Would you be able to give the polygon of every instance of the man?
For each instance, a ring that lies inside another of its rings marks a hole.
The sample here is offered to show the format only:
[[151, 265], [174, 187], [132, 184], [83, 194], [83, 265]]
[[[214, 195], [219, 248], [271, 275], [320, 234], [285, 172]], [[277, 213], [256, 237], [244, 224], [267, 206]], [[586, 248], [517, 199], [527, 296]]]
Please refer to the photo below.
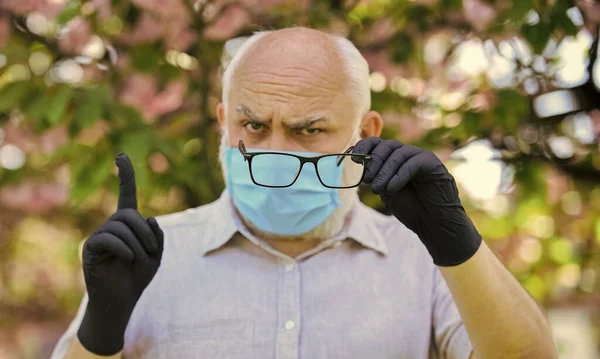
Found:
[[[118, 155], [120, 190], [118, 211], [87, 240], [83, 252], [83, 267], [87, 290], [77, 316], [53, 352], [53, 358], [233, 358], [557, 358], [548, 326], [540, 309], [486, 246], [462, 208], [454, 180], [435, 154], [399, 142], [379, 140], [383, 122], [379, 114], [370, 110], [369, 74], [366, 62], [350, 41], [304, 27], [255, 34], [236, 52], [223, 77], [223, 101], [216, 110], [222, 130], [221, 160], [228, 188], [216, 202], [183, 212], [144, 220], [137, 212], [134, 170], [126, 155]], [[371, 186], [395, 216], [382, 216], [358, 201], [356, 187], [361, 181]]]

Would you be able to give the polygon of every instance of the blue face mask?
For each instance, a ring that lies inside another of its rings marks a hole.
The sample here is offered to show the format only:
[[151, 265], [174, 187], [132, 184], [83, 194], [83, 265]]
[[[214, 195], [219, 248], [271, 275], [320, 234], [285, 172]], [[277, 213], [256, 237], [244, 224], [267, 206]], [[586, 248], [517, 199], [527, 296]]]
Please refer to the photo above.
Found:
[[[325, 187], [320, 183], [313, 164], [307, 163], [303, 166], [300, 175], [292, 186], [284, 188], [272, 188], [255, 185], [251, 179], [248, 164], [237, 148], [227, 147], [225, 155], [227, 178], [227, 188], [239, 212], [261, 230], [279, 235], [293, 236], [305, 233], [323, 223], [341, 203], [338, 194], [339, 189]], [[298, 166], [297, 160], [290, 156], [281, 156], [281, 161], [272, 161], [260, 163], [252, 162], [252, 171], [255, 178], [262, 177], [285, 181], [294, 174]], [[319, 174], [328, 178], [328, 184], [333, 183], [341, 184], [343, 166], [333, 166], [323, 170], [319, 167]], [[310, 157], [322, 155], [317, 153], [276, 151], [268, 150], [272, 152], [278, 152]], [[248, 152], [265, 151], [250, 148]]]

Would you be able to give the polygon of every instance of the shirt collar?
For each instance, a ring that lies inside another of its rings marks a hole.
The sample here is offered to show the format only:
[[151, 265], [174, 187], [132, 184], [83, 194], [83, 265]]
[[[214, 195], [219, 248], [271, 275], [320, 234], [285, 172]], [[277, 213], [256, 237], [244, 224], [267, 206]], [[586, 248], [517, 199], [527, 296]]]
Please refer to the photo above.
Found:
[[[376, 223], [381, 220], [378, 213], [369, 208], [361, 202], [357, 194], [353, 202], [349, 223], [343, 231], [343, 235], [341, 239], [350, 238], [355, 241], [366, 247], [382, 254], [387, 255], [388, 251], [386, 243]], [[226, 189], [217, 201], [215, 201], [215, 209], [209, 217], [213, 225], [218, 223], [219, 227], [215, 228], [214, 235], [206, 242], [202, 249], [202, 254], [204, 255], [223, 246], [238, 232], [245, 233], [246, 231], [242, 222], [238, 217], [230, 196]]]
[[353, 206], [347, 231], [346, 236], [354, 240], [364, 246], [385, 255], [388, 255], [388, 249], [377, 223], [381, 221], [381, 215], [361, 202], [357, 194], [354, 200]]
[[214, 235], [208, 239], [202, 249], [202, 254], [205, 255], [209, 252], [218, 249], [224, 245], [239, 231], [238, 224], [236, 220], [236, 214], [228, 193], [226, 189], [215, 202], [215, 210], [211, 211], [210, 220], [209, 225], [216, 227], [215, 230]]

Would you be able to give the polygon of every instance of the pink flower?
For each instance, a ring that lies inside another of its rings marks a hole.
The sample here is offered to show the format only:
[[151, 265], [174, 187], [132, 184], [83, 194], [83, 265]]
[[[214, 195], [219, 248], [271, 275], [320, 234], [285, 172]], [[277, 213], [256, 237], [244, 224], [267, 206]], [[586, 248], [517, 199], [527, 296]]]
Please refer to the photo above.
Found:
[[50, 154], [67, 143], [69, 138], [66, 123], [59, 126], [49, 131], [48, 131], [39, 138], [39, 146], [42, 153]]
[[182, 19], [167, 18], [165, 14], [158, 14], [150, 10], [145, 10], [142, 15], [131, 31], [119, 35], [120, 40], [128, 44], [147, 43], [155, 41], [160, 39], [164, 39], [165, 44], [168, 49], [172, 49], [180, 51], [184, 51], [196, 40], [197, 36], [194, 32], [189, 29], [189, 22], [186, 15], [182, 15]]
[[376, 21], [368, 32], [367, 37], [368, 42], [377, 42], [385, 40], [389, 38], [394, 35], [397, 31], [397, 25], [389, 18], [383, 18]]
[[164, 30], [164, 24], [159, 21], [155, 16], [147, 12], [143, 12], [137, 23], [136, 23], [132, 32], [121, 34], [120, 39], [130, 44], [142, 43], [155, 41], [156, 40], [163, 36]]
[[386, 124], [398, 130], [402, 140], [408, 142], [415, 141], [421, 138], [427, 131], [420, 125], [420, 121], [416, 119], [412, 116], [407, 114], [403, 114], [392, 112], [384, 113], [383, 112], [382, 116]]
[[[171, 26], [167, 28], [167, 33], [165, 36], [165, 46], [169, 49], [180, 51], [184, 51], [188, 49], [197, 38], [197, 34], [189, 30], [186, 25], [183, 29], [179, 26]], [[181, 25], [181, 23], [172, 23], [175, 25]]]
[[139, 74], [134, 74], [127, 79], [120, 96], [120, 100], [125, 104], [132, 106], [140, 111], [145, 119], [150, 119], [152, 114], [148, 105], [152, 102], [157, 91], [157, 86], [156, 79], [151, 76]]
[[6, 43], [10, 37], [11, 33], [11, 29], [12, 29], [9, 18], [6, 16], [0, 16], [0, 48], [2, 48]]
[[586, 0], [576, 0], [576, 5], [583, 13], [586, 18], [591, 22], [595, 23], [600, 22], [600, 5], [594, 1]]
[[405, 66], [394, 63], [390, 58], [388, 52], [384, 51], [380, 51], [378, 52], [366, 52], [362, 53], [363, 57], [365, 58], [369, 65], [370, 70], [373, 72], [377, 71], [383, 73], [387, 80], [391, 81], [397, 76], [404, 77], [409, 76], [412, 72]]
[[176, 20], [177, 21], [187, 22], [190, 20], [188, 12], [185, 6], [182, 1], [189, 1], [187, 0], [132, 0], [133, 3], [157, 16], [159, 16], [164, 19]]
[[103, 73], [104, 72], [100, 69], [94, 64], [89, 64], [91, 65], [81, 65], [83, 72], [82, 82], [85, 83], [92, 83], [97, 81], [102, 77]]
[[66, 0], [60, 1], [38, 0], [39, 5], [36, 10], [41, 13], [48, 18], [53, 18], [58, 15], [61, 11], [63, 7], [67, 2]]
[[0, 4], [0, 8], [4, 8], [17, 14], [23, 15], [37, 10], [37, 8], [44, 4], [42, 0], [3, 0]]
[[0, 203], [11, 209], [19, 210], [31, 213], [43, 213], [55, 208], [57, 208], [65, 204], [68, 198], [68, 188], [64, 185], [53, 183], [46, 183], [42, 184], [29, 181], [18, 185], [5, 186], [0, 189]]
[[77, 138], [77, 142], [91, 146], [95, 146], [98, 142], [110, 129], [110, 127], [106, 121], [102, 120], [96, 120], [90, 127], [82, 129]]
[[561, 200], [561, 196], [568, 191], [569, 187], [567, 179], [563, 174], [559, 172], [554, 168], [550, 166], [547, 170], [546, 174], [547, 188], [547, 199], [549, 204], [554, 204]]
[[65, 31], [59, 38], [59, 47], [64, 51], [70, 53], [80, 53], [85, 45], [88, 43], [92, 34], [92, 30], [90, 24], [84, 18], [77, 17], [68, 23], [68, 24], [64, 30]]
[[111, 1], [109, 0], [92, 0], [91, 2], [94, 6], [96, 8], [96, 12], [98, 16], [101, 20], [106, 20], [112, 16], [112, 8]]
[[422, 5], [431, 6], [437, 5], [438, 2], [439, 4], [439, 0], [417, 0], [416, 2]]
[[42, 13], [45, 17], [51, 18], [57, 15], [66, 2], [62, 2], [45, 0], [2, 0], [0, 3], [0, 7], [8, 10], [20, 15], [25, 15], [32, 12], [38, 12]]
[[303, 10], [307, 8], [310, 4], [310, 0], [246, 0], [242, 1], [249, 6], [258, 10], [266, 10], [275, 6], [281, 6], [286, 5], [293, 6], [298, 9]]
[[232, 6], [225, 11], [214, 23], [203, 31], [204, 37], [211, 40], [225, 40], [234, 36], [243, 28], [250, 23], [250, 17], [247, 11], [237, 6]]
[[478, 31], [481, 31], [486, 29], [496, 16], [496, 10], [491, 6], [482, 2], [481, 0], [463, 0], [463, 7], [466, 20]]
[[145, 120], [152, 123], [159, 116], [174, 111], [180, 107], [187, 90], [187, 83], [180, 81], [173, 81], [168, 83], [162, 92], [158, 93], [156, 78], [145, 75], [136, 74], [129, 77], [120, 96], [121, 101], [137, 109]]
[[4, 136], [4, 141], [15, 145], [19, 148], [26, 153], [37, 151], [38, 147], [36, 137], [31, 129], [27, 128], [23, 125], [16, 125], [10, 122], [9, 122], [3, 127], [5, 138]]
[[148, 107], [153, 116], [157, 116], [174, 111], [180, 107], [187, 90], [187, 84], [179, 81], [172, 81], [166, 85], [165, 89], [155, 97]]

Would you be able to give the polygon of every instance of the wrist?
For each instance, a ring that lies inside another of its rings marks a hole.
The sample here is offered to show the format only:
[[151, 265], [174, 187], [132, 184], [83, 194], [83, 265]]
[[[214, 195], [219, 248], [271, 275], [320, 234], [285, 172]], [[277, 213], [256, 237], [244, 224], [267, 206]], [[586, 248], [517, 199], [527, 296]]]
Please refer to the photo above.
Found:
[[124, 343], [124, 336], [127, 325], [132, 312], [131, 310], [115, 310], [115, 308], [97, 310], [88, 303], [88, 305], [77, 334], [79, 341], [84, 348], [91, 353], [98, 355], [105, 356], [115, 355], [123, 349]]
[[453, 222], [451, 226], [440, 226], [441, 230], [437, 230], [434, 235], [439, 236], [430, 240], [431, 244], [427, 246], [435, 264], [441, 267], [448, 267], [457, 266], [472, 258], [479, 249], [482, 242], [482, 238], [469, 217], [461, 210], [463, 215], [461, 221]]

